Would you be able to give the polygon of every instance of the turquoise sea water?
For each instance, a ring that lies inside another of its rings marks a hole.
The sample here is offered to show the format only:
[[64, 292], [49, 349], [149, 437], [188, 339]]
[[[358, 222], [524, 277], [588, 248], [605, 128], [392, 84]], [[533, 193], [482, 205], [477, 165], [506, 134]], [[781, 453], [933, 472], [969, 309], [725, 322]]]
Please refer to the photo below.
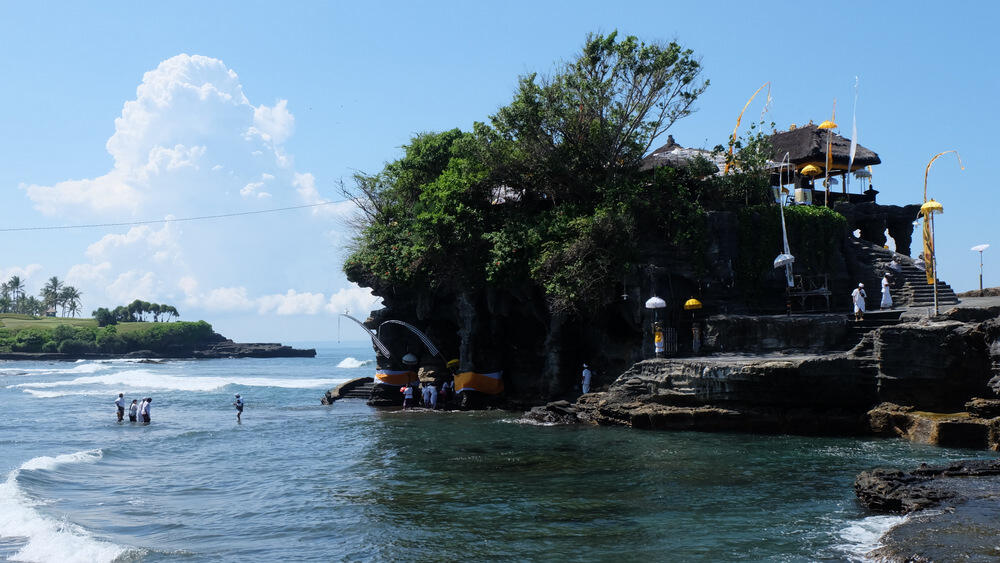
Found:
[[[330, 345], [312, 359], [175, 361], [161, 364], [126, 362], [4, 362], [0, 372], [0, 558], [24, 561], [394, 561], [398, 560], [833, 561], [858, 559], [898, 517], [869, 517], [856, 505], [851, 484], [857, 472], [878, 465], [902, 467], [991, 454], [914, 445], [902, 441], [637, 431], [620, 428], [538, 426], [522, 423], [517, 414], [373, 410], [357, 400], [321, 406], [323, 392], [343, 380], [372, 373], [371, 347]], [[119, 391], [129, 398], [154, 397], [151, 426], [115, 423], [113, 402]], [[242, 424], [237, 424], [231, 403], [236, 392], [247, 401]]]

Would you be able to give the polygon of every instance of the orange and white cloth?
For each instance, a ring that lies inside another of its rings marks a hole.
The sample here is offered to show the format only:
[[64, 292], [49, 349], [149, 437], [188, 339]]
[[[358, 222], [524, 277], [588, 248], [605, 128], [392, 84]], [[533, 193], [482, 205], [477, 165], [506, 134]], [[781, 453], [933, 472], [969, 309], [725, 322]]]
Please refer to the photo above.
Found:
[[375, 382], [379, 384], [398, 386], [404, 386], [417, 379], [417, 374], [409, 370], [399, 370], [377, 369], [375, 375]]
[[503, 392], [504, 388], [502, 377], [502, 371], [487, 373], [463, 372], [454, 376], [456, 394], [466, 390], [478, 391], [482, 393], [495, 395]]

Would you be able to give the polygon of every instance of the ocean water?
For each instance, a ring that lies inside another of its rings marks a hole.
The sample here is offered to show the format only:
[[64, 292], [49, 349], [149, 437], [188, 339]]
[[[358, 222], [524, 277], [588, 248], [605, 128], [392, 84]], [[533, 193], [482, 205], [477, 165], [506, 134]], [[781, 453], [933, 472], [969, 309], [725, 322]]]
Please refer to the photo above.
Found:
[[[0, 559], [23, 561], [441, 561], [445, 560], [786, 561], [859, 560], [898, 517], [868, 516], [855, 502], [851, 483], [858, 472], [876, 466], [912, 467], [917, 464], [992, 455], [984, 452], [941, 449], [888, 440], [637, 431], [620, 428], [541, 426], [522, 423], [516, 413], [374, 410], [353, 399], [321, 406], [324, 391], [347, 379], [373, 373], [373, 351], [364, 345], [327, 345], [316, 358], [177, 361], [154, 364], [123, 361], [81, 362], [0, 362]], [[120, 391], [130, 399], [152, 396], [151, 426], [115, 423], [113, 401]], [[235, 392], [247, 402], [242, 424], [237, 424], [232, 403]]]

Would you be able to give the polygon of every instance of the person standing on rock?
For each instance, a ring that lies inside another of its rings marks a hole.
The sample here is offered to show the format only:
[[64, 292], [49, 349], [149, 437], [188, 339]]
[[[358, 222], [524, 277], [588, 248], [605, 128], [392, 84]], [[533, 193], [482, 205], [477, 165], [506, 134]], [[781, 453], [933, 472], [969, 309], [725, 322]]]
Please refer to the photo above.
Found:
[[235, 400], [233, 405], [236, 409], [237, 413], [237, 422], [241, 424], [241, 416], [244, 408], [244, 404], [240, 394], [235, 394]]
[[413, 388], [411, 385], [406, 385], [399, 390], [403, 393], [403, 408], [404, 410], [411, 406], [412, 406], [413, 398], [414, 397]]
[[865, 300], [867, 296], [864, 287], [864, 283], [859, 283], [858, 287], [851, 294], [854, 306], [854, 312], [855, 320], [858, 321], [862, 320], [865, 312]]
[[123, 420], [125, 409], [125, 400], [123, 397], [123, 393], [119, 393], [118, 398], [113, 402], [116, 406], [117, 416], [117, 422], [121, 423]]
[[584, 363], [583, 365], [582, 378], [582, 393], [585, 394], [589, 393], [591, 384], [592, 374], [591, 370], [589, 368], [588, 364]]
[[893, 304], [890, 292], [889, 272], [886, 272], [881, 282], [881, 298], [880, 309], [882, 310], [891, 309]]

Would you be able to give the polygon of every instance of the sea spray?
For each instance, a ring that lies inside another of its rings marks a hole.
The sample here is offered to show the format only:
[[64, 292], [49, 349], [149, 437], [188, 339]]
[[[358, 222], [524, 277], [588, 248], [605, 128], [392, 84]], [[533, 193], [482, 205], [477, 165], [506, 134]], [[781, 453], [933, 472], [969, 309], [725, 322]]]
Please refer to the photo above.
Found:
[[358, 360], [352, 357], [347, 357], [340, 362], [336, 367], [339, 368], [350, 369], [354, 369], [369, 365], [370, 365], [374, 362], [371, 360]]
[[22, 472], [43, 470], [50, 471], [64, 465], [79, 463], [96, 463], [102, 459], [104, 453], [100, 449], [82, 451], [53, 457], [43, 456], [32, 458], [9, 473], [5, 482], [0, 485], [0, 537], [9, 538], [25, 542], [10, 559], [16, 561], [56, 561], [73, 563], [106, 562], [113, 561], [125, 552], [125, 548], [106, 541], [98, 540], [80, 526], [64, 520], [58, 520], [42, 514], [35, 508], [39, 503], [30, 499], [18, 486], [18, 478]]

